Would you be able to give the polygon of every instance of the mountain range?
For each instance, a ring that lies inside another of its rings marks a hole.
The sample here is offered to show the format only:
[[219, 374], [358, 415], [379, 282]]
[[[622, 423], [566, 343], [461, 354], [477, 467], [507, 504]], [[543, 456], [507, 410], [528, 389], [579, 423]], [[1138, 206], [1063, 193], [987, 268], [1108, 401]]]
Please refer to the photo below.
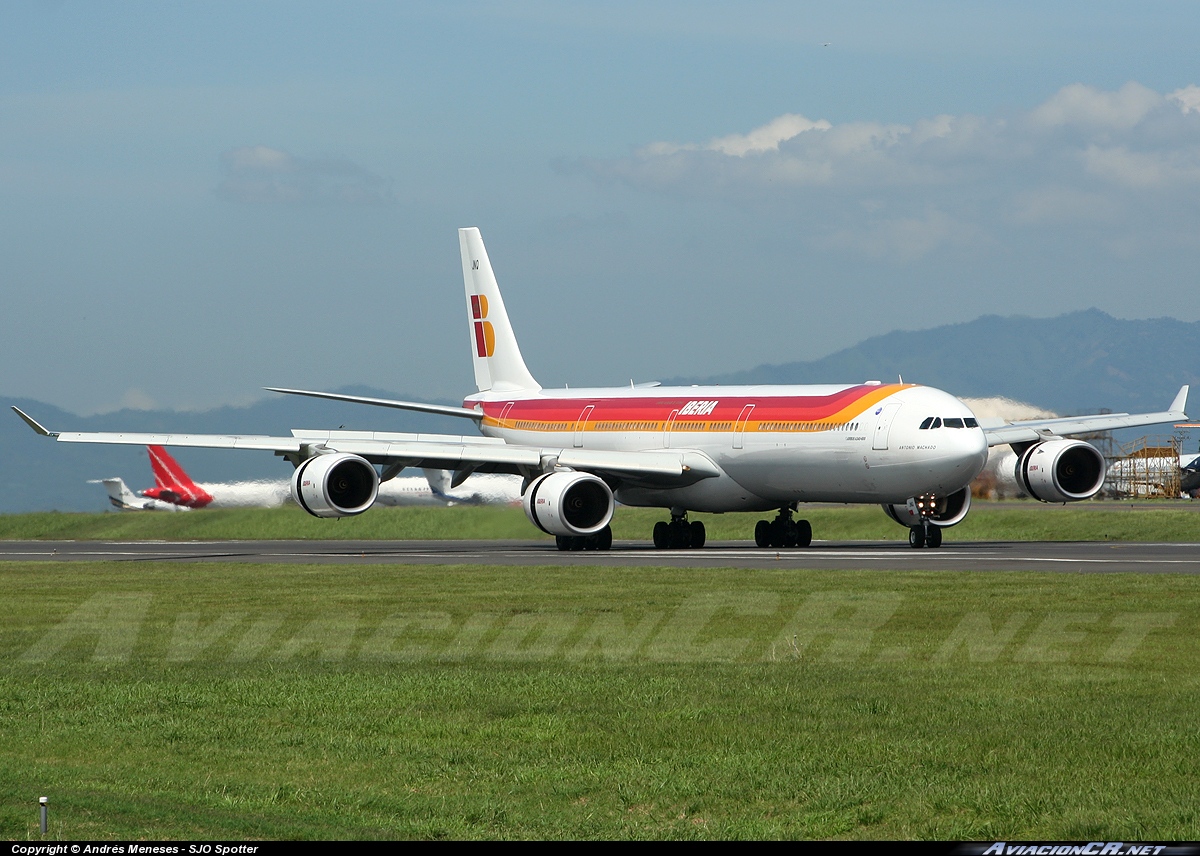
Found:
[[674, 378], [663, 383], [777, 384], [906, 380], [940, 388], [960, 397], [1006, 397], [1065, 414], [1094, 413], [1104, 409], [1120, 412], [1157, 411], [1166, 408], [1181, 385], [1200, 382], [1200, 322], [1184, 322], [1169, 318], [1142, 320], [1118, 320], [1094, 308], [1050, 318], [988, 315], [969, 322], [916, 331], [897, 331], [877, 336], [817, 360], [764, 365], [747, 370], [703, 378]]
[[[846, 383], [897, 378], [937, 387], [962, 397], [1007, 397], [1066, 415], [1111, 411], [1157, 411], [1165, 408], [1183, 383], [1197, 389], [1189, 408], [1200, 417], [1200, 323], [1170, 319], [1120, 320], [1092, 308], [1047, 319], [990, 315], [965, 323], [917, 331], [893, 331], [816, 360], [766, 365], [719, 376], [664, 379], [665, 384], [753, 384]], [[53, 430], [279, 434], [298, 428], [349, 428], [458, 434], [475, 432], [473, 425], [460, 419], [289, 396], [274, 396], [245, 407], [225, 407], [202, 412], [124, 410], [85, 418], [31, 399], [4, 399], [4, 405], [17, 405]], [[104, 491], [87, 480], [121, 475], [135, 490], [150, 486], [151, 476], [144, 447], [60, 444], [38, 437], [12, 412], [0, 413], [0, 514], [39, 510], [98, 511], [107, 507]], [[288, 477], [289, 464], [266, 453], [178, 448], [176, 457], [198, 483]], [[338, 392], [404, 400], [413, 397], [366, 387], [348, 387]]]

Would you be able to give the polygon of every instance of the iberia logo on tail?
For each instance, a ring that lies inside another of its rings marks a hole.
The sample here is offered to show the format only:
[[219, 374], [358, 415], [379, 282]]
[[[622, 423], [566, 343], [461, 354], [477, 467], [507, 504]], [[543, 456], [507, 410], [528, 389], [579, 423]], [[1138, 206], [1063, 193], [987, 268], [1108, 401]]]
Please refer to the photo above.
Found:
[[471, 295], [471, 304], [477, 353], [478, 357], [490, 357], [494, 355], [495, 347], [495, 333], [492, 323], [486, 320], [488, 313], [488, 301], [484, 295]]

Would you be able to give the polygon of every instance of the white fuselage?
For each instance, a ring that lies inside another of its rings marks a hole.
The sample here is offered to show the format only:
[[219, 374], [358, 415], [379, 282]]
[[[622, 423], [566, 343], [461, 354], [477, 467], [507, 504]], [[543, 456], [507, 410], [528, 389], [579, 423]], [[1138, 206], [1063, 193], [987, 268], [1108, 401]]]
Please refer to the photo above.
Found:
[[926, 494], [947, 495], [965, 488], [987, 462], [987, 442], [969, 409], [960, 400], [935, 388], [899, 384], [865, 384], [852, 386], [672, 387], [545, 390], [508, 397], [492, 391], [467, 397], [464, 405], [484, 407], [483, 434], [521, 445], [618, 451], [689, 450], [703, 453], [721, 470], [721, 476], [670, 489], [619, 486], [616, 497], [623, 503], [711, 512], [765, 510], [799, 502], [903, 503], [909, 498]]

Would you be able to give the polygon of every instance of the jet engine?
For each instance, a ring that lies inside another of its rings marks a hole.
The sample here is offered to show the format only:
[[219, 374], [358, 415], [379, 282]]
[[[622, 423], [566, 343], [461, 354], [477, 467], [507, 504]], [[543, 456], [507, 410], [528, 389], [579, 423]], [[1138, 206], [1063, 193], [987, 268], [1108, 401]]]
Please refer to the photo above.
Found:
[[605, 482], [595, 475], [579, 472], [554, 472], [537, 477], [523, 493], [523, 508], [529, 520], [542, 531], [558, 536], [587, 536], [601, 531], [610, 523], [615, 507], [612, 491]]
[[925, 519], [937, 526], [944, 528], [952, 526], [962, 521], [970, 508], [971, 496], [969, 486], [954, 493], [947, 495], [923, 495], [912, 498], [904, 505], [894, 504], [886, 504], [882, 506], [886, 514], [897, 523], [907, 527], [921, 526]]
[[1104, 483], [1106, 467], [1102, 454], [1093, 446], [1080, 440], [1057, 439], [1034, 444], [1019, 455], [1015, 470], [1016, 482], [1029, 496], [1044, 502], [1064, 503], [1087, 499], [1098, 493]]
[[292, 497], [309, 514], [322, 518], [335, 518], [356, 515], [368, 509], [375, 501], [378, 493], [379, 479], [374, 467], [364, 458], [348, 453], [316, 455], [301, 463], [294, 471], [291, 484]]

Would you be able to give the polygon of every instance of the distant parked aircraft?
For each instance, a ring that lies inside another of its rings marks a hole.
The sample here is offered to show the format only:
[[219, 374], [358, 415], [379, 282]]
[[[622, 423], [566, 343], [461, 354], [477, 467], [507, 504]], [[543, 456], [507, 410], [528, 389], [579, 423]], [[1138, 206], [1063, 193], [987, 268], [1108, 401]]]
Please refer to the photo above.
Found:
[[110, 504], [118, 510], [127, 511], [154, 510], [159, 511], [191, 511], [191, 507], [146, 497], [135, 493], [129, 489], [122, 478], [110, 478], [106, 479], [89, 480], [88, 484], [103, 484], [108, 494]]
[[184, 511], [208, 507], [279, 507], [288, 501], [290, 489], [287, 481], [252, 481], [218, 484], [197, 484], [163, 446], [149, 444], [147, 448], [151, 466], [155, 479], [155, 486], [135, 493], [119, 477], [88, 482], [103, 484], [107, 490], [110, 503], [119, 510], [138, 511], [147, 510]]
[[[135, 494], [120, 477], [88, 482], [104, 484], [113, 508], [130, 511], [154, 510], [163, 511], [185, 511], [207, 507], [220, 508], [243, 507], [279, 507], [290, 501], [290, 480], [264, 480], [229, 483], [197, 484], [163, 446], [151, 445], [147, 447], [156, 485]], [[395, 478], [380, 485], [378, 503], [390, 506], [514, 503], [520, 501], [520, 477], [497, 475], [475, 476], [455, 489], [451, 489], [451, 472], [426, 468], [423, 477]]]
[[196, 484], [164, 447], [152, 444], [148, 448], [149, 457], [156, 483], [155, 487], [142, 491], [142, 496], [168, 503], [190, 508], [203, 508], [213, 501], [213, 495]]

